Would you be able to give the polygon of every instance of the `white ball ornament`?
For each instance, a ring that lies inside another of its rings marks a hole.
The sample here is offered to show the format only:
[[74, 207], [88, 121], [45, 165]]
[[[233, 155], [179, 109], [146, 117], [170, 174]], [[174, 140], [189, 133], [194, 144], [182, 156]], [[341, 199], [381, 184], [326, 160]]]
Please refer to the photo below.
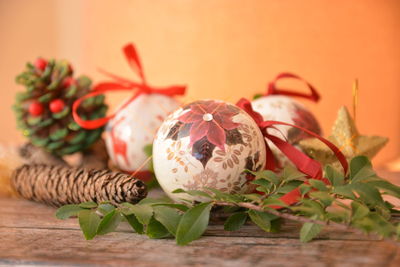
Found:
[[159, 183], [168, 196], [175, 200], [184, 199], [201, 201], [201, 198], [192, 197], [185, 194], [176, 194], [172, 193], [175, 189], [194, 190], [201, 190], [205, 187], [214, 188], [229, 193], [244, 193], [250, 190], [246, 169], [256, 171], [261, 169], [265, 166], [266, 156], [264, 138], [255, 121], [243, 110], [232, 104], [215, 100], [201, 100], [186, 105], [178, 109], [165, 120], [159, 129], [153, 143], [153, 161], [155, 174]]
[[136, 171], [139, 167], [141, 173], [149, 171], [149, 164], [142, 165], [149, 159], [144, 150], [145, 147], [153, 142], [155, 134], [167, 115], [179, 107], [180, 103], [172, 97], [159, 94], [142, 94], [119, 110], [114, 118], [109, 121], [106, 127], [106, 138], [105, 138], [107, 149], [113, 164], [122, 171], [131, 172]]
[[[303, 105], [291, 97], [280, 95], [269, 95], [260, 97], [252, 101], [252, 106], [255, 111], [261, 114], [264, 120], [270, 120], [288, 123], [305, 128], [317, 134], [321, 135], [321, 129], [317, 120], [311, 112]], [[290, 143], [295, 145], [301, 140], [309, 137], [308, 134], [294, 127], [282, 125], [275, 125], [275, 129], [268, 129], [268, 133], [287, 140]], [[272, 151], [277, 158], [280, 165], [284, 165], [288, 163], [287, 159], [273, 144], [269, 142]]]

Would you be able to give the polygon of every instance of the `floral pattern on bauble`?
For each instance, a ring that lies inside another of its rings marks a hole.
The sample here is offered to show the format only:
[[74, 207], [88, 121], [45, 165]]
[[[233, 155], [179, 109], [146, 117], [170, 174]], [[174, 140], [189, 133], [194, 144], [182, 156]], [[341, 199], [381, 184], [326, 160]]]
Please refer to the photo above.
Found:
[[[256, 123], [246, 112], [235, 106], [226, 102], [210, 100], [200, 100], [184, 106], [176, 111], [168, 117], [158, 131], [153, 148], [154, 166], [157, 178], [160, 184], [167, 193], [179, 188], [190, 190], [199, 190], [208, 187], [231, 193], [242, 193], [248, 191], [248, 177], [245, 169], [256, 171], [264, 167], [266, 158], [265, 147], [263, 137]], [[175, 194], [169, 194], [171, 198], [176, 198]]]

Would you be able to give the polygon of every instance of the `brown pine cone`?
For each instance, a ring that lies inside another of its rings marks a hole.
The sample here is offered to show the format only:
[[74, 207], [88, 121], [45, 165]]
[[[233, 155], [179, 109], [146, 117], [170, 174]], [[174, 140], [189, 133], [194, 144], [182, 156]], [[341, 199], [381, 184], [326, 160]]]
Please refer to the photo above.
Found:
[[58, 207], [67, 204], [77, 204], [89, 201], [97, 202], [108, 201], [115, 205], [123, 202], [136, 203], [147, 196], [147, 190], [145, 184], [141, 181], [126, 174], [115, 172], [108, 170], [90, 170], [82, 168], [70, 168], [62, 166], [52, 166], [41, 164], [35, 164], [31, 165], [24, 165], [16, 169], [13, 174], [11, 181], [12, 185], [21, 196], [27, 199]]

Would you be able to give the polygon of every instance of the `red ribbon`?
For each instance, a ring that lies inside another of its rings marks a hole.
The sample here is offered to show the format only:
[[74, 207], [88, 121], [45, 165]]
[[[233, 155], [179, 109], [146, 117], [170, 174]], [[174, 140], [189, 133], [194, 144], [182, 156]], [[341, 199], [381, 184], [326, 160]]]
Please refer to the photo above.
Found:
[[[297, 167], [297, 169], [305, 174], [310, 178], [322, 180], [327, 183], [328, 181], [323, 178], [322, 165], [317, 161], [312, 159], [302, 152], [286, 141], [273, 135], [269, 134], [267, 130], [274, 127], [274, 125], [284, 125], [294, 127], [301, 130], [318, 139], [328, 146], [333, 152], [341, 164], [345, 174], [348, 170], [348, 164], [346, 158], [339, 149], [332, 143], [326, 139], [302, 127], [283, 122], [275, 121], [264, 121], [261, 115], [252, 108], [251, 103], [247, 99], [243, 98], [238, 101], [236, 105], [246, 111], [256, 122], [265, 138], [269, 140]], [[282, 201], [289, 205], [296, 203], [301, 195], [298, 187], [280, 198]], [[266, 143], [267, 160], [266, 169], [274, 171], [275, 169], [274, 156], [267, 142]]]
[[133, 91], [134, 93], [132, 97], [125, 104], [121, 106], [119, 110], [123, 109], [128, 104], [142, 94], [160, 94], [168, 96], [184, 95], [186, 88], [185, 86], [173, 86], [157, 88], [149, 86], [146, 81], [142, 66], [136, 49], [133, 44], [128, 44], [122, 49], [131, 68], [140, 78], [140, 82], [135, 82], [118, 76], [104, 71], [101, 71], [116, 81], [112, 82], [106, 82], [100, 83], [93, 87], [89, 93], [75, 101], [73, 105], [73, 117], [77, 124], [86, 129], [95, 129], [104, 125], [118, 113], [118, 110], [110, 115], [99, 119], [91, 120], [84, 120], [78, 115], [77, 111], [81, 103], [86, 99], [92, 97], [111, 91]]
[[[298, 75], [290, 73], [282, 73], [277, 75], [273, 81], [268, 84], [268, 88], [266, 94], [265, 93], [266, 96], [271, 95], [283, 95], [299, 97], [305, 98], [315, 102], [319, 102], [320, 96], [316, 89], [309, 83]], [[277, 82], [282, 79], [286, 79], [284, 78], [290, 78], [299, 80], [305, 83], [305, 84], [310, 91], [310, 93], [309, 94], [297, 92], [293, 92], [292, 90], [288, 89], [281, 89], [277, 88]]]

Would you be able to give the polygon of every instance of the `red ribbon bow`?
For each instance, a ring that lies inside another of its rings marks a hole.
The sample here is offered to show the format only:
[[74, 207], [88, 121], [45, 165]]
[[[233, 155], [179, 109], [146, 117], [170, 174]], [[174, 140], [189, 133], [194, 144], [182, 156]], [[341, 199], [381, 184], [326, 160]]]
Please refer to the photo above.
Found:
[[[298, 75], [290, 73], [281, 73], [276, 76], [275, 79], [268, 84], [268, 88], [266, 94], [265, 93], [266, 96], [271, 95], [283, 95], [299, 97], [305, 98], [315, 102], [319, 102], [320, 96], [315, 88], [309, 83]], [[310, 91], [310, 94], [301, 93], [297, 92], [294, 92], [289, 89], [281, 89], [277, 88], [277, 82], [282, 79], [286, 79], [284, 78], [290, 78], [299, 80], [305, 83], [307, 87]]]
[[[246, 111], [256, 122], [265, 138], [271, 141], [299, 170], [305, 174], [310, 178], [322, 180], [327, 184], [329, 180], [324, 179], [321, 164], [317, 161], [310, 158], [305, 154], [286, 141], [268, 133], [267, 129], [275, 127], [273, 125], [284, 125], [294, 127], [299, 129], [320, 140], [330, 148], [338, 159], [342, 166], [345, 174], [348, 172], [348, 164], [346, 158], [339, 149], [334, 144], [322, 137], [302, 127], [283, 122], [275, 121], [264, 121], [261, 115], [257, 112], [253, 110], [251, 103], [247, 99], [243, 98], [238, 101], [236, 105]], [[301, 195], [300, 190], [297, 188], [279, 198], [288, 205], [295, 204]], [[267, 160], [266, 169], [275, 171], [274, 156], [266, 141]]]
[[73, 117], [77, 124], [86, 129], [95, 129], [104, 125], [117, 114], [117, 111], [110, 115], [99, 119], [91, 120], [85, 120], [80, 117], [77, 112], [80, 105], [85, 99], [99, 95], [109, 91], [133, 91], [134, 93], [132, 97], [125, 104], [121, 106], [119, 110], [121, 110], [139, 96], [143, 94], [160, 94], [168, 96], [184, 95], [186, 88], [185, 86], [173, 86], [158, 88], [149, 86], [146, 81], [142, 66], [137, 52], [133, 44], [130, 43], [123, 47], [123, 51], [128, 62], [133, 71], [138, 75], [141, 81], [139, 82], [135, 82], [118, 76], [104, 71], [101, 71], [116, 81], [114, 82], [105, 82], [97, 84], [89, 93], [75, 101], [73, 105]]

